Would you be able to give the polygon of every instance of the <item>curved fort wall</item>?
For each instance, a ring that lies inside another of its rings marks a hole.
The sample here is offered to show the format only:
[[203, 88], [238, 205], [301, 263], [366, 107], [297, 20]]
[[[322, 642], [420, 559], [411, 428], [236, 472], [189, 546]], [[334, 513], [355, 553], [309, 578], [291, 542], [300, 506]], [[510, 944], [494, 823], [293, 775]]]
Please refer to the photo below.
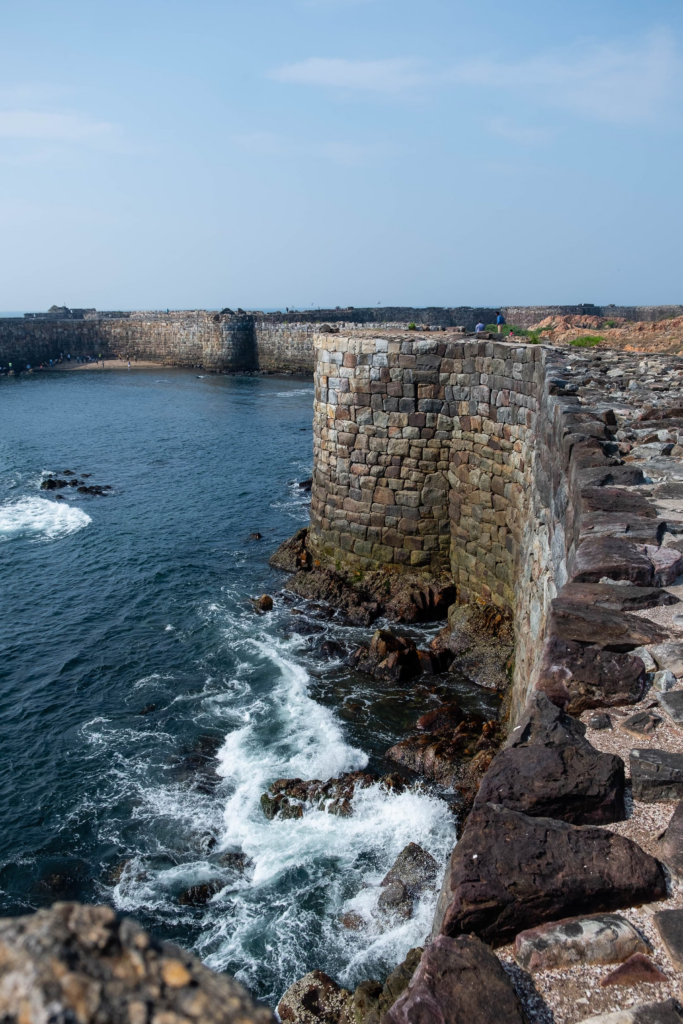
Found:
[[519, 714], [537, 671], [553, 600], [567, 580], [567, 566], [580, 539], [575, 511], [579, 454], [587, 447], [591, 466], [607, 460], [590, 446], [612, 438], [607, 412], [586, 407], [557, 384], [558, 363], [567, 355], [547, 347], [441, 335], [427, 340], [411, 332], [362, 332], [315, 335], [314, 469], [309, 547], [323, 564], [351, 565], [365, 571], [382, 567], [394, 572], [438, 573], [451, 569], [459, 603], [478, 602], [508, 608], [514, 613], [517, 639], [512, 713]]

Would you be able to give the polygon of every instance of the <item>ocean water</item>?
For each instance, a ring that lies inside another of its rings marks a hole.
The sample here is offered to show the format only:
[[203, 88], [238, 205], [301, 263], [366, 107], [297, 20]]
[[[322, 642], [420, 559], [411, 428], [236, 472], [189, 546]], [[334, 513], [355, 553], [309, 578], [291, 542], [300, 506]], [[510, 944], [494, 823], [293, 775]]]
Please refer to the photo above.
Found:
[[[453, 691], [470, 706], [494, 712], [493, 697], [454, 681], [389, 688], [370, 682], [323, 655], [320, 644], [333, 636], [350, 648], [368, 632], [344, 626], [324, 609], [298, 605], [281, 595], [284, 576], [267, 565], [273, 549], [308, 520], [308, 495], [296, 485], [311, 472], [313, 383], [305, 379], [204, 376], [182, 371], [88, 371], [0, 379], [0, 773], [0, 913], [17, 915], [61, 899], [105, 902], [196, 952], [213, 968], [232, 972], [259, 997], [274, 1004], [291, 982], [313, 968], [323, 969], [349, 987], [368, 977], [384, 977], [428, 931], [436, 895], [424, 897], [411, 920], [384, 929], [376, 914], [378, 884], [403, 846], [416, 840], [444, 865], [456, 836], [455, 823], [446, 801], [428, 789], [389, 794], [375, 785], [356, 796], [354, 815], [344, 819], [315, 809], [299, 820], [267, 821], [258, 801], [277, 777], [327, 778], [352, 769], [392, 770], [382, 754], [422, 712]], [[46, 474], [69, 469], [90, 484], [111, 484], [110, 497], [89, 497], [66, 487], [62, 501], [39, 487]], [[206, 906], [184, 904], [183, 892], [209, 882], [217, 889]], [[267, 591], [276, 598], [273, 614], [256, 615], [250, 600]], [[340, 921], [347, 910], [360, 915], [366, 925], [351, 932]], [[247, 540], [258, 529], [262, 541]]]

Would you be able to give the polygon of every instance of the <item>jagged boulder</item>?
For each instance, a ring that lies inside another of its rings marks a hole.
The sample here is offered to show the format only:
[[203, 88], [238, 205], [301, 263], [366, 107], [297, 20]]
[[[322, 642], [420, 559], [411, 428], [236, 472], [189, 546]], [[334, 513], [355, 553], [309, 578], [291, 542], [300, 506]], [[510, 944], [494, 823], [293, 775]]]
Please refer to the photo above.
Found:
[[636, 703], [643, 698], [647, 681], [645, 667], [642, 660], [634, 655], [606, 651], [598, 646], [589, 646], [577, 642], [564, 640], [552, 635], [545, 643], [536, 688], [541, 690], [556, 704], [574, 716], [592, 708], [609, 707]]
[[511, 809], [534, 816], [555, 818], [576, 824], [602, 824], [625, 819], [624, 795], [625, 783], [624, 763], [617, 755], [600, 753], [585, 738], [585, 726], [552, 703], [544, 693], [537, 691], [531, 695], [521, 720], [505, 748], [496, 755], [483, 779], [475, 801], [475, 807], [488, 803], [501, 804]]
[[579, 914], [609, 911], [666, 897], [666, 883], [661, 864], [632, 841], [603, 829], [589, 826], [578, 827], [555, 819], [531, 817], [498, 805], [484, 804], [472, 811], [447, 868], [434, 919], [434, 934], [456, 935], [473, 933], [495, 946], [512, 941], [518, 932], [544, 923]]
[[361, 645], [349, 657], [348, 662], [350, 666], [379, 680], [394, 682], [410, 680], [421, 673], [422, 667], [416, 644], [411, 638], [396, 636], [387, 630], [376, 630], [369, 645]]

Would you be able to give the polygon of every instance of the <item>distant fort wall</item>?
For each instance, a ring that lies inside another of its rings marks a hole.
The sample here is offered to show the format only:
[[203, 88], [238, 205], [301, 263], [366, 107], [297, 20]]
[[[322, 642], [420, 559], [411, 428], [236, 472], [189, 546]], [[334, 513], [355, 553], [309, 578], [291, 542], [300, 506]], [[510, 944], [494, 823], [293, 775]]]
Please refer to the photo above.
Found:
[[255, 371], [312, 374], [314, 370], [313, 333], [325, 322], [340, 330], [362, 327], [405, 329], [411, 324], [434, 328], [462, 327], [472, 332], [477, 322], [491, 323], [500, 309], [509, 322], [526, 328], [548, 316], [579, 314], [654, 321], [683, 314], [683, 306], [600, 307], [588, 304], [570, 306], [500, 307], [400, 307], [352, 308], [268, 313], [194, 310], [165, 312], [153, 311], [104, 311], [53, 307], [49, 312], [0, 319], [0, 366], [20, 370], [56, 359], [63, 355], [149, 360], [169, 365], [200, 367], [216, 371]]

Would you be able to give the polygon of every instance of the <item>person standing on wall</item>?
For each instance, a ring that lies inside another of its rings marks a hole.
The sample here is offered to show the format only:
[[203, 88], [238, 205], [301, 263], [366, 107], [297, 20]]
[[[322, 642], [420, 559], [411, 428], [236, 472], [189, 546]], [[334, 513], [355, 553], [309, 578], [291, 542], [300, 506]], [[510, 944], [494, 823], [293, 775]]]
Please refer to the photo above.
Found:
[[497, 329], [498, 333], [502, 333], [502, 329], [506, 322], [505, 318], [499, 310], [496, 319]]

